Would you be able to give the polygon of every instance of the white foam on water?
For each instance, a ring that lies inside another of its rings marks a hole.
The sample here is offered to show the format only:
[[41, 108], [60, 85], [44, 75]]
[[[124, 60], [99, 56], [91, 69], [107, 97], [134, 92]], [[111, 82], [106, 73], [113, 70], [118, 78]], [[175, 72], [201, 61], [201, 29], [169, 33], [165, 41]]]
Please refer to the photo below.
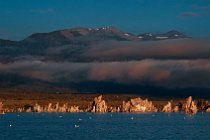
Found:
[[79, 125], [75, 125], [75, 128], [79, 128]]

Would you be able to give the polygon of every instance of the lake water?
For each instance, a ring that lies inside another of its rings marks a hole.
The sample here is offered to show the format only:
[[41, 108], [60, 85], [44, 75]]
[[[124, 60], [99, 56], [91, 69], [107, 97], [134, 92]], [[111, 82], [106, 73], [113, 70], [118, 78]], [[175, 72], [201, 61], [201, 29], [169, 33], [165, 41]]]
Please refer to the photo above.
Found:
[[188, 140], [197, 139], [210, 139], [210, 113], [200, 113], [195, 116], [191, 117], [185, 115], [181, 113], [175, 113], [169, 114], [163, 113], [141, 114], [115, 113], [100, 114], [86, 113], [9, 113], [11, 114], [0, 115], [0, 140], [37, 140], [41, 139], [48, 140], [99, 140], [107, 139], [112, 140], [124, 139], [128, 140], [141, 139], [172, 139], [176, 140], [181, 139]]

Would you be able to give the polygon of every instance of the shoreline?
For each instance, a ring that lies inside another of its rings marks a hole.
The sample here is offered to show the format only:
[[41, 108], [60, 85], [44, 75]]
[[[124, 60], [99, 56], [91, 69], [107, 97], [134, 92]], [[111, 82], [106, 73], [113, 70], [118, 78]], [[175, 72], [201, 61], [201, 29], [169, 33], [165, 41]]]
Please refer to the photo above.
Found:
[[142, 113], [164, 112], [168, 113], [177, 112], [185, 112], [186, 114], [193, 115], [199, 112], [210, 112], [210, 105], [207, 100], [193, 100], [191, 96], [185, 99], [167, 100], [151, 100], [144, 98], [142, 98], [136, 95], [127, 95], [123, 94], [119, 95], [113, 94], [109, 95], [97, 96], [100, 94], [90, 94], [86, 95], [82, 94], [35, 94], [37, 95], [26, 94], [22, 93], [22, 94], [3, 93], [5, 94], [0, 93], [0, 114], [15, 112], [58, 112], [89, 112], [102, 113], [113, 112]]

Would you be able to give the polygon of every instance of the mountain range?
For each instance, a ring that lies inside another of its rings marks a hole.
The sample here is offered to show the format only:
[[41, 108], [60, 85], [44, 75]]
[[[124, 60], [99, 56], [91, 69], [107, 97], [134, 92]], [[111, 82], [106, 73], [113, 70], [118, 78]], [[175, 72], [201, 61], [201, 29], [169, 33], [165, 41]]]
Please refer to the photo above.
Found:
[[70, 29], [60, 30], [47, 33], [35, 33], [31, 35], [23, 40], [19, 41], [13, 41], [0, 39], [0, 46], [4, 46], [19, 45], [21, 46], [26, 45], [30, 45], [45, 46], [43, 45], [52, 46], [56, 46], [70, 44], [83, 44], [94, 43], [94, 41], [110, 40], [127, 41], [149, 41], [171, 39], [187, 38], [189, 37], [182, 33], [175, 30], [172, 30], [168, 32], [164, 33], [146, 33], [138, 35], [133, 35], [135, 34], [125, 32], [113, 27], [92, 28], [88, 28], [78, 27], [79, 28], [74, 28]]
[[[183, 33], [173, 30], [166, 33], [159, 34], [147, 33], [139, 35], [135, 35], [131, 33], [124, 32], [116, 28], [112, 27], [103, 27], [101, 28], [76, 28], [61, 30], [56, 31], [47, 33], [37, 33], [33, 34], [26, 38], [20, 41], [13, 41], [0, 39], [0, 62], [4, 63], [19, 60], [35, 58], [39, 58], [43, 60], [64, 61], [71, 61], [75, 62], [76, 61], [80, 62], [93, 61], [111, 61], [111, 58], [98, 58], [91, 56], [86, 56], [85, 51], [91, 47], [96, 46], [100, 46], [101, 44], [105, 44], [113, 42], [112, 44], [120, 43], [124, 44], [134, 42], [138, 43], [148, 41], [155, 41], [177, 39], [179, 39], [190, 38]], [[127, 59], [131, 58], [126, 58], [115, 58], [116, 60]], [[138, 57], [134, 59], [139, 59]]]

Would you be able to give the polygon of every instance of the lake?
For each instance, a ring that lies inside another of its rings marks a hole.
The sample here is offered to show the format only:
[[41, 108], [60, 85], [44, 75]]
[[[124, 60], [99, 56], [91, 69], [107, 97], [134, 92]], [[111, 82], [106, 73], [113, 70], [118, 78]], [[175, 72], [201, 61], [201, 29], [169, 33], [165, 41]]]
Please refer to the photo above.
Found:
[[48, 140], [96, 140], [101, 140], [106, 139], [113, 140], [124, 139], [128, 140], [141, 139], [175, 139], [173, 140], [182, 139], [210, 139], [210, 113], [199, 113], [196, 115], [191, 117], [186, 115], [182, 113], [174, 113], [170, 114], [164, 113], [137, 114], [127, 113], [108, 113], [104, 114], [84, 113], [9, 113], [4, 115], [0, 115], [0, 140], [37, 140], [41, 139]]

